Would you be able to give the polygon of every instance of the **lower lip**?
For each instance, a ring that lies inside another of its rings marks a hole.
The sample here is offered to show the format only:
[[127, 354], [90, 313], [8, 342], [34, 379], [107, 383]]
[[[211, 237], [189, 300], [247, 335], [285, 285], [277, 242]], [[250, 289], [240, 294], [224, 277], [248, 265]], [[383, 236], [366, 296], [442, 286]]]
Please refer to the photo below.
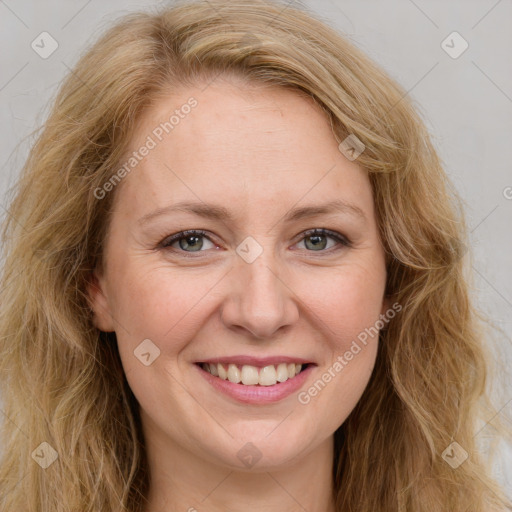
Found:
[[315, 365], [310, 364], [296, 376], [281, 383], [269, 386], [237, 384], [214, 376], [201, 368], [198, 364], [194, 364], [200, 373], [213, 387], [240, 402], [251, 404], [265, 404], [277, 402], [285, 398], [301, 388], [313, 369]]

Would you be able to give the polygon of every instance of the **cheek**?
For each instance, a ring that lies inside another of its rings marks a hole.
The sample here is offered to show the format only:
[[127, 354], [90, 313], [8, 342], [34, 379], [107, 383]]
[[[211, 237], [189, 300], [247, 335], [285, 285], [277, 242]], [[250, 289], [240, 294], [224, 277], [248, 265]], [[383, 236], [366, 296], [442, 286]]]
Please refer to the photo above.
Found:
[[[385, 284], [385, 272], [376, 264], [373, 271], [363, 266], [352, 265], [337, 272], [331, 272], [324, 278], [317, 275], [314, 281], [315, 286], [310, 286], [309, 300], [304, 301], [321, 332], [318, 337], [328, 346], [329, 356], [322, 362], [312, 386], [299, 397], [299, 402], [312, 408], [315, 417], [329, 411], [325, 421], [335, 429], [350, 413], [357, 403], [367, 385], [373, 370], [377, 353], [379, 333], [378, 329]], [[307, 297], [304, 286], [301, 292], [303, 297]]]
[[328, 272], [313, 274], [305, 280], [296, 283], [298, 294], [302, 301], [317, 319], [319, 325], [324, 327], [326, 338], [331, 340], [331, 348], [337, 352], [345, 351], [351, 340], [356, 339], [358, 335], [375, 324], [381, 315], [385, 282], [385, 271], [377, 265], [372, 269], [362, 265], [348, 265], [335, 271], [330, 268]]
[[144, 340], [149, 340], [158, 348], [152, 348], [155, 352], [159, 350], [162, 355], [174, 357], [184, 348], [200, 326], [197, 315], [201, 310], [201, 303], [207, 290], [213, 286], [212, 276], [196, 277], [186, 277], [180, 272], [161, 267], [136, 265], [136, 261], [132, 264], [118, 264], [115, 277], [116, 297], [112, 310], [118, 327], [116, 331], [120, 355], [127, 372], [134, 366], [141, 364], [134, 357], [134, 353], [143, 341], [150, 347], [153, 345]]

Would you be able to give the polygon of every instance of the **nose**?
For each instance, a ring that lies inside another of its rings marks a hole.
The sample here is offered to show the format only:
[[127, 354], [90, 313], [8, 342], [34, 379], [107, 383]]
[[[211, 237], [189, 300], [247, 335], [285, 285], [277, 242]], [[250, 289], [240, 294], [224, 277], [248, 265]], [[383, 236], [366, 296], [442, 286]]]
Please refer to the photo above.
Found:
[[238, 257], [233, 271], [229, 273], [229, 290], [222, 306], [222, 321], [228, 329], [244, 330], [250, 333], [252, 337], [259, 339], [271, 338], [280, 330], [284, 330], [295, 324], [299, 318], [298, 300], [294, 293], [292, 288], [270, 257], [264, 257], [265, 252], [252, 263], [248, 263]]

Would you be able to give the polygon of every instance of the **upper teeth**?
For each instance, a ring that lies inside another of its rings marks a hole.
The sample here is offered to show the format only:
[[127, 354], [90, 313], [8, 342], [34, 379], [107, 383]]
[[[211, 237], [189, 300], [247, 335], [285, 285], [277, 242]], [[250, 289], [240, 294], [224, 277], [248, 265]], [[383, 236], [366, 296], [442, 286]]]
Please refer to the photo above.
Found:
[[301, 371], [303, 365], [292, 363], [283, 363], [276, 365], [270, 365], [260, 368], [249, 365], [238, 366], [235, 364], [224, 365], [220, 363], [216, 364], [208, 363], [203, 363], [202, 368], [213, 375], [225, 380], [228, 380], [233, 383], [241, 383], [245, 385], [258, 385], [267, 386], [274, 385], [278, 382], [284, 382], [290, 378], [292, 378]]

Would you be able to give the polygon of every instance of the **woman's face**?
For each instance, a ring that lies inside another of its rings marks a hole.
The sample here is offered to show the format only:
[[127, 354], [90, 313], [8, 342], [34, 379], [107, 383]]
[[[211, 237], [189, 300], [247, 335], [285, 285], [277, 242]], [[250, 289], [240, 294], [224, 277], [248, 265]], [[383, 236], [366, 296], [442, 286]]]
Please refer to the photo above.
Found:
[[[116, 332], [121, 360], [130, 386], [139, 403], [145, 436], [156, 452], [169, 447], [224, 467], [269, 469], [284, 466], [327, 443], [358, 402], [370, 378], [376, 357], [378, 336], [364, 336], [386, 310], [384, 296], [386, 273], [383, 249], [378, 236], [371, 187], [366, 172], [340, 152], [325, 114], [308, 98], [280, 88], [261, 89], [219, 79], [211, 85], [176, 92], [147, 111], [130, 146], [138, 159], [119, 185], [104, 254], [105, 265], [90, 290], [97, 328]], [[170, 237], [186, 230], [201, 230], [174, 239]], [[304, 371], [295, 375], [295, 364], [303, 364]], [[175, 114], [171, 127], [161, 128]]]

